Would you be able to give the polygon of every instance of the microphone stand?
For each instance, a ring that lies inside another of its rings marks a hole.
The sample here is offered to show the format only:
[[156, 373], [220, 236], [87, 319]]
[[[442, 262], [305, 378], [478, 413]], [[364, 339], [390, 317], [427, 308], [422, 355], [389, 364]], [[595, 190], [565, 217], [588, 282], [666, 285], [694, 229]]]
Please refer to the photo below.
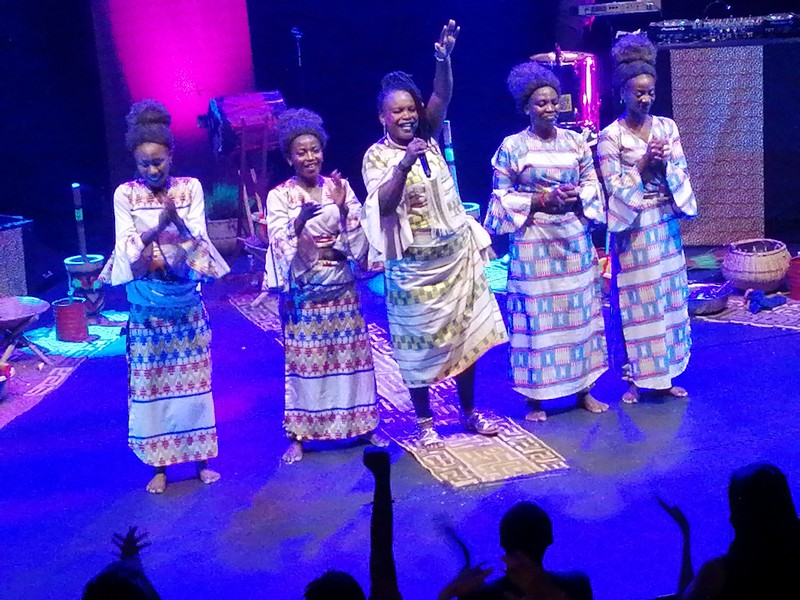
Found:
[[303, 37], [303, 32], [296, 26], [291, 28], [291, 32], [296, 41], [298, 72], [298, 79], [300, 98], [300, 104], [305, 105], [305, 92], [304, 79], [302, 65], [301, 38]]

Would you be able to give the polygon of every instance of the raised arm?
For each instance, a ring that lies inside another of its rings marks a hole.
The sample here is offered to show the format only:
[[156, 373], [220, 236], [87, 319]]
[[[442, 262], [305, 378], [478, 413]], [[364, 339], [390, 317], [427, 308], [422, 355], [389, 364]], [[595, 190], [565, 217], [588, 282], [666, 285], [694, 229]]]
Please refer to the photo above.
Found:
[[426, 111], [426, 119], [431, 128], [431, 132], [435, 135], [441, 127], [446, 117], [447, 109], [452, 97], [453, 83], [453, 77], [450, 57], [454, 48], [460, 29], [452, 18], [443, 28], [438, 40], [434, 45], [434, 55], [436, 62], [436, 67], [433, 85], [433, 91], [428, 103]]

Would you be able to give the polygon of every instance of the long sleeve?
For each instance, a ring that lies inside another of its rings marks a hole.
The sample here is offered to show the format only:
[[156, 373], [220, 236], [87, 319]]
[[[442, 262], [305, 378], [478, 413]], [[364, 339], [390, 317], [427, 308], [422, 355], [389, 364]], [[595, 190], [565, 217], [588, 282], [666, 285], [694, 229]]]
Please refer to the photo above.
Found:
[[603, 192], [595, 168], [591, 150], [585, 140], [581, 138], [579, 150], [578, 167], [579, 173], [580, 198], [584, 217], [595, 223], [602, 224], [606, 222], [606, 212]]
[[189, 240], [180, 244], [186, 252], [186, 264], [191, 270], [191, 277], [197, 279], [202, 279], [206, 278], [215, 279], [219, 278], [230, 272], [230, 268], [209, 239], [207, 231], [204, 196], [201, 184], [198, 179], [191, 179], [188, 184], [189, 202], [188, 211], [182, 217], [191, 237]]
[[688, 218], [696, 217], [698, 213], [697, 203], [688, 174], [688, 165], [683, 150], [677, 126], [672, 120], [664, 119], [665, 138], [671, 146], [671, 154], [666, 166], [666, 183], [671, 193], [676, 210]]
[[141, 259], [144, 246], [141, 236], [135, 226], [131, 209], [131, 187], [123, 183], [115, 190], [113, 202], [114, 206], [115, 226], [115, 247], [113, 255], [111, 278], [112, 285], [125, 284], [133, 279], [132, 265]]
[[635, 221], [639, 213], [635, 207], [644, 205], [644, 186], [639, 171], [634, 164], [624, 164], [622, 158], [621, 130], [616, 124], [612, 124], [600, 134], [597, 146], [601, 172], [608, 199], [608, 229], [613, 232], [619, 232], [628, 229]]
[[342, 229], [333, 247], [346, 255], [350, 259], [360, 263], [366, 257], [369, 249], [369, 244], [364, 230], [361, 226], [361, 218], [362, 206], [347, 180], [343, 180], [345, 191], [345, 203], [348, 209], [347, 216], [341, 223]]
[[522, 192], [515, 190], [516, 171], [513, 162], [512, 153], [505, 142], [498, 149], [492, 160], [493, 172], [493, 191], [487, 209], [484, 225], [487, 230], [494, 234], [502, 234], [513, 233], [523, 228], [531, 214], [533, 193]]
[[270, 246], [275, 263], [277, 280], [279, 287], [286, 288], [290, 281], [290, 274], [299, 275], [312, 267], [319, 257], [313, 238], [305, 227], [298, 238], [295, 232], [295, 223], [302, 202], [292, 198], [292, 191], [288, 186], [282, 185], [270, 191], [267, 197], [267, 226]]
[[368, 193], [361, 214], [362, 226], [370, 246], [370, 264], [377, 262], [402, 258], [404, 250], [413, 243], [413, 235], [408, 219], [407, 209], [404, 200], [400, 202], [395, 213], [390, 215], [381, 215], [378, 196], [380, 187], [391, 178], [394, 167], [399, 163], [402, 155], [379, 143], [372, 146], [365, 154], [362, 165], [362, 176]]

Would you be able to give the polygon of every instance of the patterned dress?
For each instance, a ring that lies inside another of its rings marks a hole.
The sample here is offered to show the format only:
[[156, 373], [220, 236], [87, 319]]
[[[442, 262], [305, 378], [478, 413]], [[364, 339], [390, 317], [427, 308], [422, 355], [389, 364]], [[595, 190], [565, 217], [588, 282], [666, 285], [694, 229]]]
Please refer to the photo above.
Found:
[[[496, 234], [510, 234], [510, 255], [507, 303], [510, 332], [510, 374], [515, 390], [531, 399], [548, 400], [587, 390], [608, 368], [602, 309], [602, 296], [598, 258], [592, 243], [587, 221], [604, 222], [603, 197], [594, 167], [590, 150], [581, 136], [571, 131], [556, 128], [556, 138], [544, 140], [527, 129], [505, 139], [492, 160], [494, 171], [494, 189], [485, 221], [488, 230]], [[558, 214], [531, 210], [533, 195], [548, 191], [560, 184], [580, 185], [580, 202]]]
[[127, 343], [129, 428], [128, 443], [137, 456], [148, 465], [163, 466], [182, 462], [203, 460], [217, 456], [217, 435], [211, 386], [210, 330], [206, 312], [198, 290], [199, 282], [224, 276], [230, 269], [208, 239], [205, 220], [203, 192], [199, 181], [192, 178], [169, 178], [167, 191], [192, 238], [184, 241], [173, 224], [166, 228], [155, 241], [145, 247], [140, 235], [156, 226], [162, 209], [162, 201], [142, 181], [131, 181], [119, 186], [114, 195], [116, 242], [108, 277], [113, 285], [126, 284], [127, 296], [131, 304]]
[[359, 222], [361, 206], [348, 183], [344, 181], [348, 211], [346, 220], [332, 198], [333, 179], [320, 177], [322, 211], [305, 224], [299, 237], [295, 235], [295, 221], [303, 204], [312, 200], [294, 177], [269, 192], [267, 202], [269, 239], [276, 263], [278, 278], [284, 290], [282, 301], [285, 356], [285, 399], [284, 428], [290, 438], [297, 441], [346, 439], [373, 431], [379, 422], [373, 364], [368, 334], [361, 312], [361, 301], [350, 263], [346, 260], [331, 260], [320, 257], [320, 249], [327, 248], [340, 252], [347, 260], [360, 261], [366, 257], [367, 243]]
[[405, 383], [410, 388], [426, 387], [462, 372], [472, 365], [489, 349], [508, 340], [501, 314], [484, 273], [485, 252], [491, 243], [489, 236], [473, 218], [467, 216], [447, 166], [434, 140], [429, 141], [433, 149], [426, 154], [432, 176], [428, 179], [417, 161], [407, 176], [402, 198], [395, 213], [384, 217], [380, 213], [377, 190], [390, 178], [406, 150], [385, 137], [368, 149], [363, 161], [362, 172], [368, 194], [364, 207], [363, 225], [370, 244], [370, 261], [385, 263], [387, 313], [395, 357]]
[[697, 204], [689, 179], [687, 165], [676, 124], [671, 119], [654, 116], [649, 139], [660, 139], [670, 144], [671, 152], [665, 171], [644, 182], [635, 164], [646, 152], [647, 143], [628, 129], [618, 120], [603, 130], [597, 143], [601, 169], [608, 197], [608, 227], [611, 237], [612, 273], [614, 277], [613, 308], [621, 324], [630, 379], [639, 387], [661, 389], [671, 388], [671, 380], [684, 371], [689, 361], [691, 341], [687, 303], [688, 299], [687, 276], [678, 218], [691, 218], [697, 215]]

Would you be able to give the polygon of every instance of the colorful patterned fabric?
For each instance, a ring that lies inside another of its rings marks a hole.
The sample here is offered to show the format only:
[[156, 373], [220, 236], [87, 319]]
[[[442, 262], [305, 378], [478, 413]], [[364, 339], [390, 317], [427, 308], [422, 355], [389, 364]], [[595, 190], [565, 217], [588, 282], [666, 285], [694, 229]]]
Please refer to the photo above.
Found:
[[202, 187], [197, 179], [170, 177], [165, 190], [188, 229], [188, 239], [181, 235], [172, 223], [145, 247], [141, 235], [157, 226], [163, 208], [164, 192], [156, 194], [142, 180], [131, 181], [118, 186], [114, 195], [116, 241], [114, 251], [101, 277], [114, 285], [125, 284], [131, 307], [127, 346], [127, 357], [129, 372], [129, 445], [142, 461], [152, 466], [163, 466], [180, 462], [204, 460], [217, 455], [217, 438], [211, 389], [210, 332], [198, 290], [199, 281], [221, 277], [229, 272], [229, 267], [211, 243], [207, 235]]
[[294, 223], [303, 203], [311, 201], [310, 195], [293, 178], [273, 189], [267, 199], [269, 237], [284, 292], [282, 303], [285, 357], [285, 399], [284, 428], [291, 439], [300, 441], [345, 439], [374, 431], [379, 422], [374, 371], [368, 335], [361, 311], [361, 303], [349, 260], [331, 260], [321, 257], [322, 249], [333, 249], [351, 261], [361, 261], [366, 257], [367, 243], [359, 222], [361, 205], [345, 180], [347, 217], [343, 218], [331, 195], [334, 183], [328, 178], [320, 178], [322, 211], [304, 225], [299, 237], [295, 233]]
[[385, 261], [387, 314], [395, 355], [405, 383], [410, 388], [425, 387], [461, 373], [492, 347], [508, 340], [499, 307], [489, 288], [484, 269], [491, 239], [475, 220], [467, 216], [458, 196], [450, 172], [434, 140], [430, 142], [432, 149], [427, 154], [432, 176], [428, 179], [416, 162], [407, 177], [402, 199], [394, 215], [381, 216], [378, 201], [378, 189], [388, 180], [405, 153], [405, 149], [384, 137], [369, 149], [364, 158], [362, 172], [368, 194], [363, 213], [364, 228], [371, 247], [372, 261]]
[[160, 233], [156, 241], [145, 247], [140, 237], [143, 233], [157, 226], [163, 205], [162, 194], [156, 195], [146, 184], [139, 180], [127, 182], [117, 188], [114, 195], [114, 205], [116, 236], [115, 249], [100, 279], [115, 285], [124, 284], [155, 271], [162, 271], [165, 278], [202, 280], [220, 278], [231, 270], [208, 238], [204, 208], [204, 198], [201, 184], [197, 179], [186, 177], [170, 177], [166, 188], [168, 196], [173, 200], [178, 214], [189, 229], [190, 239], [183, 239], [173, 223]]
[[[608, 368], [602, 309], [602, 292], [597, 254], [592, 244], [587, 221], [604, 222], [603, 197], [588, 147], [582, 137], [572, 131], [557, 129], [555, 139], [544, 140], [527, 129], [505, 139], [492, 160], [494, 171], [494, 191], [488, 207], [485, 225], [494, 234], [510, 234], [510, 258], [507, 290], [510, 336], [510, 374], [515, 390], [529, 398], [543, 400], [561, 397], [588, 389]], [[531, 213], [533, 195], [551, 190], [559, 184], [580, 185], [580, 204], [564, 214]]]
[[211, 362], [209, 348], [211, 336], [206, 313], [199, 297], [196, 293], [194, 303], [187, 306], [142, 306], [132, 303], [128, 328], [127, 355], [129, 382], [129, 446], [144, 463], [154, 466], [164, 466], [184, 462], [205, 460], [217, 456], [217, 436], [211, 387]]
[[687, 304], [688, 298], [687, 275], [678, 219], [696, 217], [697, 209], [677, 128], [673, 120], [654, 116], [649, 140], [662, 139], [671, 146], [671, 154], [664, 171], [643, 182], [635, 163], [646, 153], [647, 143], [625, 127], [618, 119], [600, 134], [598, 149], [601, 169], [609, 199], [610, 250], [612, 257], [612, 306], [616, 321], [620, 323], [625, 344], [626, 360], [631, 380], [639, 387], [661, 389], [671, 388], [672, 379], [684, 371], [689, 362], [691, 341]]
[[[286, 378], [284, 427], [290, 438], [297, 440], [328, 440], [345, 439], [374, 431], [379, 422], [374, 371], [369, 338], [361, 312], [360, 296], [353, 282], [343, 284], [331, 286], [312, 294], [304, 293], [301, 288], [290, 293], [292, 304], [284, 313], [285, 374]], [[342, 267], [336, 263], [318, 269], [338, 270]]]

